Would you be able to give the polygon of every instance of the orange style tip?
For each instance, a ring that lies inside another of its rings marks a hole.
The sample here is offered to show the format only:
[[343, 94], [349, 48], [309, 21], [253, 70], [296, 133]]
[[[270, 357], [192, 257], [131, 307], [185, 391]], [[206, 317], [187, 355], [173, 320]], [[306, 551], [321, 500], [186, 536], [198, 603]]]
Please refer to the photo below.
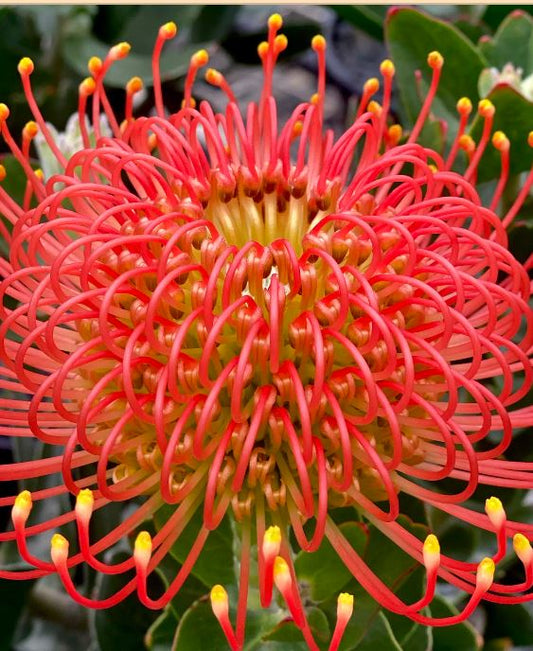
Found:
[[[29, 516], [33, 504], [31, 494], [28, 490], [24, 490], [16, 496], [12, 511], [12, 520], [20, 519], [25, 522]], [[6, 172], [4, 166], [2, 166], [3, 176], [2, 181], [6, 177]]]
[[316, 52], [324, 52], [326, 49], [326, 40], [324, 36], [319, 34], [320, 35], [315, 35], [312, 39], [311, 43], [312, 49]]
[[6, 121], [10, 114], [10, 111], [8, 107], [5, 103], [0, 103], [0, 122]]
[[492, 137], [492, 143], [495, 148], [499, 151], [504, 152], [508, 151], [510, 147], [510, 142], [503, 131], [496, 131]]
[[273, 30], [278, 31], [276, 30], [282, 29], [281, 28], [283, 24], [283, 20], [282, 16], [278, 13], [273, 13], [268, 19], [268, 27]]
[[37, 134], [39, 130], [39, 128], [36, 122], [32, 121], [28, 121], [25, 126], [23, 130], [23, 138], [30, 139], [34, 138]]
[[485, 511], [491, 522], [496, 529], [500, 529], [504, 524], [506, 520], [506, 515], [502, 503], [498, 498], [494, 497], [489, 497], [485, 502]]
[[515, 552], [522, 562], [526, 565], [530, 564], [533, 558], [533, 550], [529, 541], [524, 535], [520, 533], [516, 533], [513, 537], [513, 547]]
[[44, 173], [42, 169], [40, 168], [38, 168], [34, 170], [35, 177], [36, 176], [40, 182], [44, 180]]
[[494, 105], [491, 101], [487, 99], [482, 99], [478, 104], [478, 111], [479, 115], [485, 118], [489, 118], [493, 116], [496, 110]]
[[369, 94], [373, 94], [377, 92], [379, 90], [380, 84], [378, 79], [374, 77], [375, 78], [369, 78], [364, 84], [363, 89], [365, 93]]
[[380, 65], [380, 70], [381, 74], [385, 77], [393, 77], [395, 73], [395, 67], [392, 61], [388, 59], [384, 59]]
[[102, 60], [98, 56], [94, 56], [89, 59], [88, 64], [88, 69], [92, 76], [96, 76], [99, 74], [103, 66]]
[[114, 60], [119, 60], [127, 57], [131, 49], [131, 45], [127, 42], [120, 42], [112, 47], [109, 52], [109, 57]]
[[217, 86], [221, 86], [223, 76], [220, 72], [213, 68], [209, 68], [205, 74], [205, 78], [207, 82], [213, 85]]
[[403, 130], [401, 126], [397, 124], [390, 126], [388, 130], [388, 134], [391, 144], [396, 145], [401, 139], [403, 134]]
[[23, 57], [19, 62], [18, 67], [18, 71], [20, 75], [31, 75], [34, 69], [34, 64], [31, 58], [27, 57]]
[[463, 134], [459, 139], [458, 143], [460, 148], [465, 151], [469, 153], [473, 152], [475, 148], [475, 143], [471, 136], [467, 134]]
[[148, 140], [148, 146], [150, 151], [152, 151], [157, 145], [157, 138], [156, 134], [151, 134], [149, 135]]
[[130, 94], [134, 94], [142, 90], [144, 86], [142, 79], [139, 77], [135, 76], [128, 81], [126, 85], [126, 91]]
[[284, 34], [280, 34], [275, 37], [274, 42], [274, 51], [278, 54], [286, 49], [288, 45], [288, 40], [286, 35]]
[[177, 25], [172, 21], [166, 23], [159, 28], [159, 34], [160, 38], [167, 40], [171, 39], [175, 37], [177, 32]]
[[428, 54], [427, 61], [429, 66], [433, 69], [441, 69], [444, 62], [444, 57], [437, 51], [433, 51]]
[[92, 95], [94, 92], [96, 87], [96, 83], [92, 77], [87, 77], [80, 83], [79, 87], [79, 91], [81, 95], [88, 96]]
[[63, 562], [67, 560], [69, 548], [69, 543], [67, 539], [60, 534], [57, 533], [52, 536], [51, 541], [51, 555], [53, 563], [56, 565]]
[[[196, 100], [192, 97], [190, 97], [189, 100], [188, 107], [194, 109], [196, 106]], [[187, 103], [185, 99], [183, 99], [181, 103], [181, 108], [187, 108]]]
[[533, 131], [530, 131], [528, 135], [527, 141], [529, 146], [532, 147], [533, 147]]
[[204, 66], [208, 63], [209, 59], [209, 55], [206, 49], [201, 49], [191, 56], [191, 63], [194, 67], [199, 68]]
[[476, 586], [486, 592], [489, 589], [493, 582], [495, 570], [495, 564], [492, 558], [487, 557], [482, 560], [479, 564], [477, 569], [476, 580]]
[[7, 174], [6, 170], [4, 166], [0, 164], [0, 182], [4, 180], [5, 179]]
[[470, 99], [466, 97], [461, 97], [458, 101], [456, 105], [457, 112], [461, 115], [468, 116], [472, 110], [472, 103]]
[[382, 109], [382, 107], [379, 102], [373, 101], [372, 101], [368, 103], [367, 110], [377, 116], [381, 115]]
[[303, 122], [299, 120], [300, 121], [295, 122], [292, 132], [293, 137], [296, 137], [300, 135], [303, 129]]
[[262, 61], [267, 55], [269, 49], [269, 45], [265, 40], [258, 45], [257, 50], [259, 56]]
[[353, 613], [354, 605], [354, 595], [347, 593], [340, 593], [337, 600], [337, 619], [343, 621], [347, 622], [351, 617]]
[[321, 96], [317, 93], [314, 93], [310, 98], [310, 104], [317, 105], [318, 105], [320, 97]]

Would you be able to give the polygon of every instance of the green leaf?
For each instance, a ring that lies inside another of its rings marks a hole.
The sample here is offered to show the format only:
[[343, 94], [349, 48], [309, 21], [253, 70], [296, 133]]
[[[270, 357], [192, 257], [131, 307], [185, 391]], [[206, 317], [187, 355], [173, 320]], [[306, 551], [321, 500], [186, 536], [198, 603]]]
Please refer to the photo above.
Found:
[[533, 72], [533, 18], [528, 14], [522, 11], [512, 11], [500, 25], [493, 39], [482, 41], [480, 47], [489, 64], [501, 70], [508, 62], [522, 69], [524, 78]]
[[474, 103], [478, 100], [477, 91], [477, 80], [486, 63], [476, 48], [461, 32], [451, 25], [409, 8], [390, 9], [386, 22], [385, 34], [388, 47], [397, 69], [397, 86], [400, 90], [407, 126], [414, 124], [422, 103], [415, 81], [415, 70], [421, 70], [422, 94], [426, 93], [430, 83], [432, 71], [427, 64], [427, 54], [437, 48], [445, 58], [438, 93], [433, 103], [432, 111], [436, 116], [449, 121], [451, 137], [457, 122], [456, 101], [463, 96], [469, 96]]
[[[206, 598], [195, 603], [184, 615], [179, 624], [171, 651], [197, 651], [201, 649], [209, 649], [209, 651], [228, 651], [228, 643], [218, 623]], [[282, 617], [279, 610], [276, 614], [272, 609], [266, 610], [258, 608], [253, 610], [249, 609], [247, 618], [244, 651], [248, 651], [271, 648], [281, 651], [281, 646], [272, 646], [262, 643], [263, 638], [273, 631]], [[296, 648], [292, 644], [285, 646], [286, 650]], [[235, 613], [230, 611], [230, 616], [235, 622]]]
[[[369, 567], [370, 571], [375, 573], [388, 588], [397, 593], [403, 585], [402, 597], [408, 603], [416, 601], [422, 595], [422, 574], [419, 563], [415, 561], [386, 536], [373, 526], [369, 526], [369, 539], [363, 559]], [[347, 627], [341, 649], [345, 650], [358, 648], [358, 644], [365, 640], [381, 610], [380, 604], [376, 602], [358, 582], [356, 577], [343, 589], [354, 595], [357, 616], [352, 617]], [[413, 523], [407, 518], [400, 516], [397, 521], [409, 532], [422, 540], [427, 534], [427, 526]], [[399, 634], [405, 637], [411, 629], [411, 624], [407, 622], [392, 624], [393, 616], [388, 614], [387, 619], [393, 629], [397, 626]], [[322, 605], [332, 622], [335, 617], [336, 599], [332, 599]], [[378, 622], [375, 626], [382, 627], [382, 623]], [[417, 578], [411, 578], [416, 572]], [[392, 636], [396, 638], [396, 633]]]
[[[387, 618], [383, 612], [379, 612], [373, 624], [368, 630], [363, 640], [356, 647], [358, 651], [374, 651], [379, 648], [382, 651], [402, 651], [402, 648], [395, 637]], [[348, 639], [348, 634], [345, 635]]]
[[[285, 648], [295, 650], [307, 651], [308, 646], [303, 638], [302, 632], [292, 621], [285, 619], [280, 622], [272, 632], [263, 636], [263, 640], [268, 643], [264, 645], [269, 649], [275, 649], [280, 651]], [[320, 648], [327, 648], [331, 635], [329, 624], [326, 616], [323, 611], [315, 607], [306, 608], [306, 614], [309, 625], [314, 638]]]
[[384, 33], [383, 25], [389, 5], [333, 5], [332, 9], [343, 19], [377, 39], [383, 41]]
[[[106, 85], [123, 88], [130, 78], [139, 75], [148, 86], [153, 82], [152, 69], [152, 59], [150, 54], [138, 53], [133, 49], [126, 59], [116, 62], [110, 69], [105, 78]], [[65, 39], [63, 46], [63, 57], [76, 72], [85, 77], [87, 73], [87, 62], [93, 55], [104, 59], [109, 50], [109, 46], [91, 36], [83, 39], [73, 38]], [[174, 79], [186, 74], [189, 64], [191, 55], [199, 49], [200, 44], [185, 44], [176, 49], [169, 46], [163, 51], [160, 61], [161, 76], [163, 80]], [[155, 36], [151, 34], [152, 44]]]
[[[533, 125], [533, 103], [526, 99], [517, 91], [506, 84], [499, 84], [489, 93], [488, 98], [496, 108], [493, 130], [503, 130], [511, 142], [510, 157], [510, 164], [511, 174], [517, 174], [530, 169], [532, 159], [531, 150], [527, 141], [529, 133]], [[489, 144], [483, 156], [479, 167], [478, 178], [479, 183], [499, 177], [500, 171], [500, 154]], [[483, 118], [476, 117], [470, 132], [476, 143], [480, 139], [483, 127]]]
[[[302, 551], [295, 558], [295, 570], [299, 581], [306, 581], [310, 584], [312, 600], [319, 602], [336, 596], [351, 579], [351, 575], [340, 558], [327, 539], [324, 539], [320, 547], [314, 554]], [[363, 554], [367, 543], [368, 535], [363, 526], [358, 523], [347, 523], [340, 526], [341, 531], [359, 555]]]
[[[460, 649], [462, 651], [478, 651], [481, 645], [481, 641], [480, 636], [469, 622], [465, 622], [451, 626], [437, 627], [433, 627], [433, 651], [456, 651]], [[457, 609], [451, 604], [443, 598], [439, 596], [435, 596], [430, 607], [432, 617], [442, 618], [457, 614]]]
[[33, 587], [35, 581], [16, 581], [0, 580], [0, 603], [2, 603], [2, 609], [0, 617], [0, 624], [2, 632], [0, 639], [0, 651], [11, 651], [12, 647], [11, 642], [20, 616], [24, 608], [26, 600], [30, 591]]
[[487, 602], [485, 606], [487, 613], [487, 626], [485, 631], [485, 635], [488, 639], [504, 637], [510, 639], [515, 646], [528, 645], [533, 639], [533, 610], [530, 603], [509, 605], [495, 604]]
[[207, 5], [202, 7], [197, 19], [191, 26], [190, 36], [191, 42], [199, 42], [212, 41], [219, 42], [225, 38], [231, 29], [235, 18], [241, 7], [228, 5], [222, 6], [211, 6]]
[[157, 34], [160, 26], [170, 21], [177, 22], [179, 33], [192, 26], [198, 20], [202, 7], [198, 5], [193, 5], [177, 7], [170, 5], [141, 5], [119, 32], [119, 41], [126, 41], [130, 43], [136, 52], [151, 56]]
[[155, 620], [146, 633], [144, 640], [147, 647], [150, 651], [170, 651], [176, 632], [178, 620], [169, 608]]
[[[236, 580], [234, 564], [233, 545], [234, 534], [228, 517], [225, 517], [217, 528], [209, 534], [203, 549], [193, 567], [192, 574], [201, 581], [209, 588], [216, 584], [234, 584]], [[193, 516], [178, 539], [171, 547], [170, 553], [178, 562], [183, 563], [195, 541], [203, 521], [203, 514], [199, 508]], [[175, 510], [169, 506], [164, 506], [155, 513], [154, 520], [156, 528], [160, 529], [167, 521]]]
[[[115, 606], [103, 610], [91, 611], [100, 651], [139, 651], [142, 647], [142, 640], [147, 630], [157, 617], [157, 613], [148, 609], [141, 604], [135, 591], [133, 593]], [[100, 575], [97, 587], [97, 597], [101, 599], [110, 596], [120, 589], [130, 580], [135, 577], [135, 572], [131, 571], [124, 574], [106, 575]], [[160, 581], [156, 575], [151, 574], [148, 583], [148, 591], [159, 594], [161, 589]], [[112, 555], [109, 562], [115, 564], [123, 561], [130, 557], [128, 553], [120, 551]]]

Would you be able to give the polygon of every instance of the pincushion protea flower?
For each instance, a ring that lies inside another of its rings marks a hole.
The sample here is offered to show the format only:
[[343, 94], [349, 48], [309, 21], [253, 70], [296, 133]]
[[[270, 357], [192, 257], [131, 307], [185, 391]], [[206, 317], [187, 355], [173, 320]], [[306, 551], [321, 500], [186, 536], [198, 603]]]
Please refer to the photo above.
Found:
[[[211, 590], [212, 607], [233, 650], [243, 647], [252, 548], [256, 545], [261, 603], [269, 606], [275, 584], [310, 648], [317, 648], [306, 617], [291, 556], [290, 531], [301, 549], [312, 552], [326, 537], [358, 582], [382, 605], [417, 622], [439, 626], [465, 620], [482, 599], [506, 604], [527, 600], [533, 583], [532, 526], [508, 521], [500, 500], [491, 497], [483, 515], [463, 505], [479, 486], [532, 488], [533, 465], [503, 459], [515, 429], [531, 423], [532, 409], [516, 406], [532, 386], [533, 315], [527, 304], [532, 289], [526, 271], [508, 251], [506, 231], [530, 190], [532, 174], [502, 220], [496, 214], [509, 172], [509, 139], [497, 131], [491, 141], [501, 154], [501, 174], [489, 206], [484, 206], [475, 188], [478, 164], [491, 139], [494, 106], [484, 99], [477, 108], [485, 127], [478, 143], [465, 133], [472, 106], [467, 98], [458, 100], [459, 128], [447, 159], [417, 142], [437, 90], [443, 59], [436, 51], [427, 56], [433, 78], [416, 123], [406, 140], [388, 115], [394, 64], [382, 62], [383, 102], [370, 101], [380, 82], [367, 81], [355, 122], [338, 138], [324, 128], [325, 40], [321, 35], [311, 41], [318, 58], [318, 89], [311, 101], [299, 105], [280, 127], [272, 89], [273, 67], [287, 44], [278, 14], [269, 19], [268, 40], [258, 47], [264, 71], [263, 95], [242, 112], [224, 75], [210, 68], [205, 77], [228, 96], [226, 112], [216, 114], [206, 101], [196, 107], [191, 92], [197, 71], [209, 61], [205, 50], [192, 56], [181, 111], [166, 116], [158, 68], [163, 43], [177, 32], [173, 22], [160, 28], [153, 55], [155, 116], [132, 118], [132, 97], [143, 84], [135, 77], [127, 86], [124, 122], [119, 123], [105, 94], [104, 79], [109, 67], [130, 52], [126, 42], [113, 47], [104, 61], [94, 58], [88, 64], [92, 75], [80, 84], [79, 117], [84, 147], [66, 159], [52, 137], [34, 100], [30, 81], [34, 63], [25, 57], [18, 66], [34, 121], [25, 127], [21, 149], [9, 132], [7, 106], [0, 106], [3, 137], [27, 173], [27, 192], [22, 207], [0, 188], [0, 210], [13, 229], [0, 228], [11, 246], [9, 260], [2, 260], [1, 387], [11, 393], [3, 401], [1, 434], [34, 438], [61, 450], [57, 456], [0, 467], [2, 481], [62, 473], [62, 484], [11, 498], [14, 531], [2, 534], [2, 540], [16, 540], [21, 556], [36, 569], [0, 574], [4, 578], [38, 577], [57, 571], [69, 595], [85, 606], [104, 609], [135, 591], [147, 608], [163, 608], [179, 591], [209, 536], [228, 512], [241, 525], [242, 551], [236, 625], [230, 621], [228, 595], [223, 585]], [[332, 509], [349, 505], [427, 569], [425, 596], [415, 603], [405, 603], [368, 568], [331, 517]], [[496, 552], [476, 565], [443, 555], [433, 533], [422, 543], [398, 521], [400, 492], [496, 535]], [[147, 578], [200, 509], [204, 522], [177, 576], [158, 599], [148, 595]], [[68, 570], [82, 562], [106, 574], [136, 569], [136, 576], [117, 593], [101, 602], [79, 594]], [[439, 620], [423, 613], [433, 597], [438, 577], [471, 595], [461, 613]], [[114, 501], [137, 506], [122, 524], [98, 542], [89, 540], [90, 515]], [[76, 520], [80, 551], [70, 555], [68, 539], [56, 533], [51, 540], [51, 562], [31, 555], [26, 540]], [[75, 509], [48, 522], [28, 522], [33, 502], [63, 493], [76, 495]], [[63, 171], [47, 180], [29, 165], [29, 144], [39, 129]], [[511, 536], [526, 576], [517, 586], [493, 583], [494, 572]], [[132, 558], [112, 567], [96, 556], [127, 535], [137, 535]], [[342, 593], [330, 649], [337, 649], [353, 608], [353, 597]], [[165, 503], [176, 508], [154, 537], [139, 528]], [[452, 171], [460, 148], [469, 157], [465, 173]], [[90, 97], [96, 145], [89, 142], [86, 113]], [[441, 482], [449, 477], [464, 483], [457, 493], [446, 493]], [[101, 110], [107, 116], [113, 136], [99, 134]]]

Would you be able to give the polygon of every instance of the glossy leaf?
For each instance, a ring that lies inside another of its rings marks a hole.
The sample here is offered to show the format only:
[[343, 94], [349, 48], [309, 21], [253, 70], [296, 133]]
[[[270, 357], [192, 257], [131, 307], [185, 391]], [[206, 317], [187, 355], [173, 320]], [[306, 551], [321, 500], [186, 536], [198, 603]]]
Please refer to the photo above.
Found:
[[[152, 72], [151, 55], [140, 53], [133, 49], [128, 57], [115, 63], [106, 75], [106, 86], [123, 88], [130, 78], [135, 76], [141, 77], [146, 85], [150, 85], [153, 81]], [[87, 62], [93, 56], [98, 56], [103, 59], [109, 51], [109, 45], [92, 37], [84, 39], [67, 38], [63, 44], [63, 56], [72, 68], [81, 76], [85, 77], [87, 73]], [[191, 55], [199, 49], [203, 44], [189, 44], [181, 45], [177, 50], [170, 46], [165, 49], [161, 57], [161, 75], [163, 80], [173, 79], [182, 76], [187, 73]], [[154, 41], [154, 34], [150, 35], [152, 45]]]
[[[471, 42], [452, 25], [431, 17], [417, 10], [408, 8], [397, 8], [389, 11], [385, 28], [386, 42], [397, 69], [397, 86], [400, 91], [407, 126], [411, 126], [414, 122], [422, 103], [420, 94], [425, 95], [429, 86], [432, 72], [427, 63], [427, 54], [437, 48], [445, 58], [438, 94], [433, 104], [432, 110], [435, 115], [449, 122], [452, 133], [457, 120], [456, 103], [461, 96], [469, 96], [473, 102], [477, 101], [477, 80], [486, 62]], [[422, 72], [421, 90], [416, 87], [414, 72], [417, 68]]]
[[528, 14], [522, 11], [514, 11], [506, 17], [499, 27], [493, 39], [484, 40], [480, 44], [480, 49], [491, 66], [501, 69], [508, 63], [522, 69], [524, 78], [533, 71], [533, 18]]
[[[503, 130], [511, 142], [511, 174], [517, 174], [530, 169], [533, 159], [533, 152], [527, 141], [529, 133], [533, 126], [533, 103], [526, 99], [516, 90], [505, 84], [498, 84], [487, 97], [496, 107], [493, 130]], [[478, 179], [480, 183], [498, 177], [500, 173], [500, 154], [489, 144], [479, 166]], [[481, 136], [483, 125], [483, 120], [477, 117], [472, 125], [471, 134], [477, 143]]]
[[[228, 518], [225, 518], [217, 528], [210, 533], [203, 549], [193, 567], [192, 574], [206, 585], [210, 589], [215, 583], [232, 584], [236, 582], [233, 549], [233, 532]], [[175, 543], [171, 546], [170, 553], [178, 562], [183, 563], [193, 545], [202, 524], [202, 512], [198, 510]], [[158, 510], [154, 519], [156, 528], [160, 529], [174, 511], [172, 507], [167, 506]]]
[[[299, 580], [307, 582], [310, 587], [310, 593], [314, 601], [319, 602], [336, 596], [351, 579], [351, 575], [340, 558], [327, 539], [325, 539], [319, 549], [315, 553], [300, 552], [295, 559], [295, 569]], [[368, 535], [363, 526], [358, 523], [347, 523], [340, 526], [341, 530], [358, 554], [363, 554], [367, 543]]]
[[384, 37], [384, 31], [383, 27], [388, 5], [363, 5], [348, 4], [344, 5], [334, 5], [333, 8], [341, 18], [367, 33], [371, 36], [382, 41]]
[[[139, 651], [141, 642], [145, 633], [157, 616], [156, 612], [147, 609], [141, 604], [135, 591], [114, 607], [90, 612], [96, 633], [100, 651]], [[113, 594], [121, 588], [135, 576], [135, 572], [131, 571], [125, 574], [105, 575], [100, 575], [97, 587], [97, 598], [105, 598]], [[148, 584], [148, 593], [160, 594], [162, 587], [156, 575], [151, 574]], [[120, 551], [111, 555], [109, 562], [115, 564], [123, 561], [130, 557], [128, 553]]]
[[[480, 636], [469, 622], [465, 622], [453, 626], [437, 627], [433, 627], [433, 651], [475, 651], [479, 651], [481, 644]], [[440, 596], [436, 596], [432, 602], [430, 608], [432, 617], [442, 618], [457, 614], [457, 609], [451, 604]]]

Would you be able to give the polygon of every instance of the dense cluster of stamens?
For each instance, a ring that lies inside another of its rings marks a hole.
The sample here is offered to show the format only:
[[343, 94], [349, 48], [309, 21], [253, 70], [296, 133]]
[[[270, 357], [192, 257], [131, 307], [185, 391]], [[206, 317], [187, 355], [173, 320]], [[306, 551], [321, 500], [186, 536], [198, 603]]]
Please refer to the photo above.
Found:
[[[239, 604], [235, 630], [230, 622], [227, 592], [219, 585], [210, 592], [213, 609], [233, 650], [243, 647], [253, 518], [257, 537], [261, 601], [267, 607], [275, 584], [311, 649], [317, 648], [305, 615], [288, 544], [289, 526], [303, 551], [315, 551], [326, 536], [357, 580], [385, 607], [425, 624], [443, 625], [467, 618], [482, 598], [505, 603], [524, 601], [533, 582], [530, 526], [509, 522], [498, 499], [488, 500], [485, 514], [474, 513], [462, 506], [480, 484], [531, 489], [533, 465], [502, 460], [515, 429], [531, 421], [531, 409], [515, 407], [532, 385], [533, 316], [527, 304], [532, 288], [526, 271], [508, 251], [506, 231], [531, 188], [532, 174], [502, 220], [496, 214], [509, 172], [509, 140], [499, 131], [491, 138], [501, 155], [501, 175], [488, 208], [474, 190], [478, 165], [491, 137], [494, 106], [484, 99], [477, 110], [485, 124], [478, 144], [466, 132], [472, 105], [466, 98], [458, 100], [459, 129], [447, 158], [416, 143], [437, 89], [443, 59], [437, 51], [428, 55], [433, 81], [409, 137], [388, 120], [394, 64], [382, 62], [383, 104], [370, 100], [380, 87], [377, 78], [367, 81], [355, 121], [339, 138], [323, 128], [326, 42], [320, 35], [312, 39], [319, 69], [317, 93], [279, 126], [271, 80], [277, 57], [287, 46], [278, 14], [270, 18], [268, 40], [258, 47], [265, 78], [261, 100], [242, 112], [223, 74], [210, 68], [205, 78], [228, 95], [227, 112], [216, 115], [206, 101], [196, 107], [191, 92], [196, 74], [209, 60], [205, 50], [192, 56], [181, 111], [166, 116], [158, 71], [162, 44], [177, 33], [172, 22], [160, 28], [153, 59], [156, 115], [133, 118], [132, 97], [143, 85], [137, 77], [128, 82], [123, 123], [118, 122], [102, 84], [109, 67], [130, 52], [128, 43], [114, 45], [105, 60], [90, 59], [91, 76], [80, 84], [79, 116], [84, 148], [66, 160], [50, 134], [31, 92], [32, 61], [23, 58], [18, 68], [35, 121], [26, 125], [20, 149], [7, 128], [8, 108], [0, 104], [1, 133], [29, 177], [22, 207], [0, 188], [1, 231], [10, 244], [10, 259], [1, 261], [0, 387], [18, 395], [2, 400], [1, 434], [34, 438], [64, 450], [59, 456], [0, 467], [0, 479], [22, 479], [62, 472], [62, 485], [12, 497], [14, 530], [1, 539], [16, 539], [22, 556], [37, 568], [14, 576], [36, 577], [57, 570], [68, 592], [83, 605], [99, 608], [113, 604], [134, 590], [149, 608], [163, 608], [183, 584], [210, 533], [230, 510], [243, 531]], [[336, 506], [352, 506], [427, 569], [427, 589], [420, 601], [406, 605], [369, 570], [327, 513]], [[436, 537], [418, 540], [397, 522], [401, 491], [497, 535], [497, 552], [477, 565], [442, 556]], [[160, 598], [149, 598], [145, 580], [200, 508], [204, 522], [178, 575]], [[111, 598], [97, 602], [78, 593], [67, 569], [83, 561], [102, 572], [117, 573], [136, 567], [136, 577]], [[164, 503], [177, 505], [174, 513], [152, 539], [145, 530], [137, 535], [133, 559], [111, 567], [95, 556], [138, 528]], [[461, 614], [440, 620], [421, 614], [433, 597], [438, 576], [472, 594]], [[94, 544], [88, 539], [91, 513], [114, 501], [131, 501], [139, 506], [118, 528]], [[80, 551], [69, 557], [67, 540], [57, 533], [52, 539], [52, 563], [33, 557], [25, 539], [76, 519]], [[51, 521], [26, 525], [33, 501], [65, 492], [77, 495], [76, 509]], [[494, 569], [513, 533], [516, 552], [525, 566], [526, 581], [514, 586], [493, 584]], [[48, 179], [29, 165], [30, 143], [39, 130], [64, 171]], [[330, 649], [336, 650], [353, 608], [353, 597], [342, 593]], [[441, 479], [458, 479], [465, 485], [453, 495], [442, 492]], [[106, 138], [98, 131], [103, 110], [114, 136]], [[91, 147], [87, 117], [89, 97], [96, 144]], [[466, 172], [452, 170], [462, 149], [466, 155]], [[308, 520], [316, 524], [309, 538], [303, 526]]]

